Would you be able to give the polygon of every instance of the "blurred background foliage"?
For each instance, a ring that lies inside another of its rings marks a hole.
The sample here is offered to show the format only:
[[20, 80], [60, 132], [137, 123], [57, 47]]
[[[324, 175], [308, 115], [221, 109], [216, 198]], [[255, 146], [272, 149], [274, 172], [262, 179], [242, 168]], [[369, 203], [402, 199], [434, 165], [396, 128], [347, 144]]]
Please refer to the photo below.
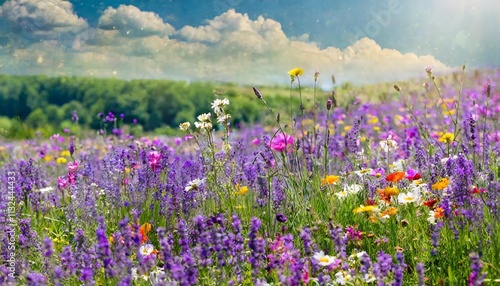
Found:
[[[0, 75], [0, 137], [11, 139], [27, 139], [36, 136], [48, 137], [55, 133], [62, 133], [64, 129], [69, 129], [73, 135], [82, 135], [81, 132], [96, 132], [101, 129], [110, 133], [114, 127], [126, 127], [125, 131], [135, 136], [146, 134], [156, 134], [173, 135], [180, 134], [178, 127], [180, 123], [187, 121], [194, 122], [199, 114], [209, 112], [211, 103], [216, 97], [227, 98], [231, 101], [227, 111], [232, 115], [231, 122], [233, 129], [256, 123], [275, 125], [275, 119], [254, 94], [251, 86], [244, 86], [231, 83], [203, 82], [193, 82], [145, 79], [128, 81], [114, 78], [106, 78], [27, 76]], [[332, 90], [340, 107], [346, 110], [362, 102], [389, 102], [397, 99], [398, 93], [393, 89], [394, 82], [357, 86], [347, 82], [336, 84], [332, 76], [334, 89], [324, 91], [318, 88], [314, 98], [314, 88], [310, 86], [302, 86], [302, 96], [305, 113], [317, 112], [325, 109], [325, 101], [332, 96]], [[294, 114], [300, 114], [298, 85], [295, 81], [290, 91], [290, 86], [258, 86], [266, 101], [276, 114], [280, 113], [282, 124], [289, 123], [290, 108], [294, 109]], [[412, 81], [397, 82], [401, 89], [413, 96], [433, 97], [425, 80], [417, 79]], [[460, 79], [460, 73], [456, 72], [437, 79], [438, 86], [455, 85]], [[107, 114], [113, 112], [117, 119], [115, 124], [104, 122], [99, 113]], [[71, 120], [72, 112], [76, 110], [79, 118], [76, 123]], [[480, 74], [476, 69], [470, 80], [477, 81]], [[119, 114], [125, 114], [124, 120], [120, 119]], [[484, 76], [493, 71], [483, 71]]]
[[[132, 133], [175, 133], [180, 123], [187, 121], [193, 122], [199, 114], [209, 112], [211, 102], [217, 97], [226, 97], [232, 102], [228, 111], [232, 114], [232, 125], [238, 127], [245, 123], [254, 123], [261, 120], [266, 114], [265, 109], [253, 93], [251, 87], [244, 87], [226, 83], [222, 84], [203, 82], [188, 83], [183, 81], [159, 80], [136, 80], [128, 81], [111, 78], [106, 79], [73, 77], [21, 76], [0, 75], [0, 135], [10, 139], [24, 139], [34, 137], [37, 131], [39, 135], [47, 137], [55, 133], [61, 133], [66, 127], [74, 134], [85, 131], [113, 128], [117, 126], [107, 126], [97, 114], [112, 112], [116, 115], [119, 127], [126, 125]], [[272, 106], [289, 106], [290, 100], [287, 92], [286, 96], [275, 93], [265, 99]], [[78, 123], [71, 122], [71, 114], [76, 109], [78, 116]], [[299, 107], [298, 98], [293, 98], [293, 104]], [[122, 121], [119, 117], [120, 113], [126, 115]], [[133, 124], [135, 118], [138, 124]], [[288, 91], [283, 88], [278, 90]]]

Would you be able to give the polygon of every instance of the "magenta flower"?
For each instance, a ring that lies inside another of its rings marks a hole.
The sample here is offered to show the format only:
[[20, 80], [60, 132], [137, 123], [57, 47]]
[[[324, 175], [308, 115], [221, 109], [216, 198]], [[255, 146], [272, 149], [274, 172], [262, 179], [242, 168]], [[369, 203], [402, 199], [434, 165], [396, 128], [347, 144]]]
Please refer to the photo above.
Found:
[[156, 169], [159, 165], [160, 163], [161, 155], [158, 151], [154, 151], [149, 154], [149, 166], [154, 170], [152, 171], [156, 171]]
[[68, 181], [70, 184], [74, 184], [76, 180], [76, 178], [75, 174], [71, 173], [69, 173], [68, 176]]
[[[271, 149], [279, 152], [283, 152], [285, 149], [289, 148], [289, 151], [293, 145], [294, 141], [292, 136], [287, 134], [285, 134], [282, 132], [280, 132], [273, 138], [269, 145]], [[291, 147], [286, 147], [289, 146]]]
[[421, 177], [422, 176], [418, 173], [419, 172], [410, 168], [406, 171], [405, 178], [406, 178], [411, 181], [420, 179]]
[[71, 161], [68, 165], [68, 172], [71, 174], [75, 174], [77, 172], [79, 165], [80, 164], [76, 161], [72, 162]]
[[177, 146], [181, 144], [182, 142], [182, 138], [178, 137], [177, 136], [174, 140], [174, 141]]
[[61, 177], [58, 177], [58, 187], [62, 189], [67, 187], [67, 186], [69, 182], [67, 178], [68, 177], [63, 176], [59, 176]]
[[252, 140], [252, 144], [256, 146], [259, 145], [261, 141], [259, 140], [261, 139], [255, 138], [256, 139]]

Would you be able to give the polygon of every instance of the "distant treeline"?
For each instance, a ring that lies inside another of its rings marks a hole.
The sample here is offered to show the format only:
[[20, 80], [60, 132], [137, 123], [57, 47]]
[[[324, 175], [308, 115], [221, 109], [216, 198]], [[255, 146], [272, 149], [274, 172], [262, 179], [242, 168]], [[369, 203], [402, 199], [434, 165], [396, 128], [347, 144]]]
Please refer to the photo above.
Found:
[[[167, 126], [174, 127], [185, 121], [194, 121], [197, 115], [210, 111], [210, 104], [218, 95], [218, 87], [213, 83], [198, 82], [190, 83], [182, 81], [160, 80], [135, 80], [129, 81], [110, 78], [105, 79], [74, 77], [18, 76], [0, 75], [0, 128], [8, 135], [8, 129], [14, 129], [20, 126], [13, 126], [15, 120], [21, 127], [36, 130], [41, 130], [45, 133], [56, 131], [71, 125], [75, 128], [75, 124], [71, 120], [72, 114], [75, 109], [78, 115], [77, 128], [98, 130], [105, 127], [99, 113], [113, 112], [118, 119], [120, 114], [126, 115], [121, 123], [133, 126], [134, 118], [142, 131], [150, 131]], [[228, 84], [224, 87], [222, 96], [228, 98], [231, 102], [229, 109], [234, 124], [242, 122], [254, 122], [260, 118], [266, 107], [252, 94], [251, 87], [244, 95], [237, 92], [243, 88]], [[280, 105], [289, 104], [287, 98], [275, 96], [268, 99], [268, 103]], [[9, 137], [15, 137], [11, 133]]]

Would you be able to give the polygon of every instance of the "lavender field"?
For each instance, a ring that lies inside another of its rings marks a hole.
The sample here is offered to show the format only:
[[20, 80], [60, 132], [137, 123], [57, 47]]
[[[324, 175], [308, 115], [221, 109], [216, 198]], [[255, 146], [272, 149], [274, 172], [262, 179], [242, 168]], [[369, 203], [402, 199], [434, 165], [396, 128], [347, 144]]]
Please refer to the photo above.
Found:
[[[383, 90], [385, 97], [332, 94], [326, 98], [315, 85], [321, 74], [299, 68], [290, 70], [290, 97], [299, 100], [301, 106], [271, 106], [258, 86], [249, 91], [262, 108], [262, 113], [275, 121], [233, 126], [230, 121], [235, 115], [227, 112], [232, 104], [222, 93], [210, 104], [211, 111], [179, 125], [182, 136], [147, 136], [134, 138], [127, 126], [118, 124], [120, 115], [103, 109], [102, 120], [115, 125], [116, 132], [75, 136], [71, 132], [55, 134], [48, 139], [39, 138], [20, 141], [2, 141], [0, 148], [1, 200], [1, 248], [0, 285], [497, 285], [500, 281], [500, 70], [474, 72], [463, 69], [446, 81], [440, 79], [429, 66], [422, 72], [428, 76], [422, 84], [407, 91], [401, 84]], [[300, 81], [306, 78], [314, 84], [305, 95]], [[66, 116], [77, 120], [77, 113]]]

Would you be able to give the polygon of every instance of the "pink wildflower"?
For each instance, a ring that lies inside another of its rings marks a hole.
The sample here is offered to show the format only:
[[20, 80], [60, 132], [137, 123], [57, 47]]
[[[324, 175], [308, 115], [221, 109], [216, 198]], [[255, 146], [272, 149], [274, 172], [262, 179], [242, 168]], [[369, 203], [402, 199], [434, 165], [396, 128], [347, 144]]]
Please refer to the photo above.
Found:
[[[289, 151], [293, 145], [294, 141], [292, 136], [281, 132], [279, 132], [272, 140], [269, 145], [271, 149], [279, 152], [283, 152], [285, 149], [290, 148]], [[291, 147], [286, 147], [289, 146]]]
[[79, 165], [80, 164], [76, 161], [72, 162], [71, 161], [68, 165], [68, 172], [71, 174], [75, 174], [77, 172]]

